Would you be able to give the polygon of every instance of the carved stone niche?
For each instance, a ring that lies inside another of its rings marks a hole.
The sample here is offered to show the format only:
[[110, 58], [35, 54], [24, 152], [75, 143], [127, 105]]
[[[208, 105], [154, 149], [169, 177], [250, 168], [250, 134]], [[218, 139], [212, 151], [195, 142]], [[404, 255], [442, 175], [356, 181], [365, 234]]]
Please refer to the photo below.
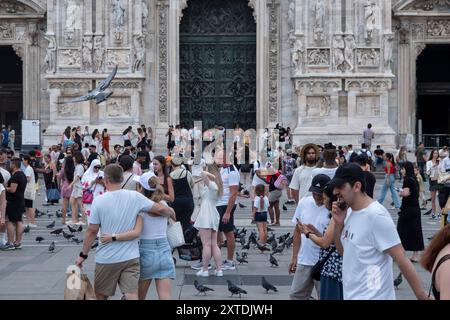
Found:
[[132, 114], [131, 105], [131, 97], [115, 97], [108, 100], [107, 99], [106, 106], [106, 118], [111, 119], [131, 118]]
[[330, 96], [309, 96], [311, 97], [307, 97], [306, 104], [306, 118], [318, 120], [317, 118], [326, 117], [330, 115], [331, 107], [331, 101]]
[[59, 49], [58, 52], [58, 66], [64, 68], [80, 68], [81, 66], [82, 59], [81, 55], [81, 51], [77, 49]]
[[380, 59], [381, 55], [380, 53], [380, 49], [376, 48], [360, 48], [356, 50], [356, 54], [357, 62], [358, 67], [362, 67], [377, 68], [380, 66]]
[[356, 99], [356, 111], [355, 116], [358, 117], [364, 117], [362, 118], [371, 117], [379, 117], [380, 115], [380, 96], [376, 95], [372, 95], [374, 96], [357, 96]]
[[331, 64], [331, 60], [330, 49], [326, 48], [327, 49], [317, 48], [307, 49], [307, 63], [309, 67], [329, 67]]
[[[70, 104], [58, 104], [57, 107], [57, 118], [64, 119], [70, 118], [72, 119], [76, 118], [80, 118], [79, 115], [81, 114], [80, 109], [80, 104], [74, 103]], [[73, 97], [67, 97], [63, 100], [69, 100]]]
[[106, 54], [107, 58], [106, 60], [107, 62], [107, 67], [110, 68], [114, 67], [116, 65], [120, 66], [119, 67], [119, 68], [126, 69], [130, 68], [131, 62], [131, 57], [130, 50], [128, 49], [108, 49]]
[[5, 22], [4, 22], [0, 24], [0, 40], [13, 40], [15, 36], [15, 25], [11, 23]]

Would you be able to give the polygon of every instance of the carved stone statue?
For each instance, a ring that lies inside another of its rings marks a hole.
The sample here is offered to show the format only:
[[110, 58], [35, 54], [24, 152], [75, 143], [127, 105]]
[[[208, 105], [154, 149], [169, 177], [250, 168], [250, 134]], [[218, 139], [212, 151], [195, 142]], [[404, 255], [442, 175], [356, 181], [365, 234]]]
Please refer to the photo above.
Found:
[[325, 16], [325, 5], [324, 0], [317, 0], [315, 4], [314, 11], [314, 39], [316, 42], [320, 42], [324, 40]]
[[56, 41], [54, 36], [46, 36], [45, 39], [49, 42], [48, 46], [46, 50], [46, 55], [44, 59], [47, 74], [48, 73], [54, 73], [57, 71], [55, 70], [56, 64]]
[[149, 16], [149, 9], [146, 0], [142, 0], [141, 6], [142, 8], [142, 30], [145, 35], [147, 33], [147, 29]]
[[123, 5], [122, 0], [111, 0], [113, 17], [113, 24], [115, 28], [120, 28], [124, 26], [125, 22], [125, 8]]
[[383, 49], [384, 51], [384, 65], [385, 71], [391, 71], [391, 64], [393, 61], [392, 55], [393, 53], [393, 47], [392, 49], [393, 43], [393, 39], [394, 39], [392, 35], [385, 36]]
[[300, 72], [302, 69], [304, 61], [304, 55], [305, 49], [301, 39], [295, 39], [297, 40], [293, 41], [293, 46], [291, 50], [292, 64], [294, 73]]
[[29, 44], [32, 46], [36, 46], [38, 43], [38, 32], [36, 24], [32, 23], [29, 25], [28, 36]]
[[81, 30], [82, 28], [82, 9], [79, 0], [65, 0], [66, 8], [66, 31], [70, 31], [72, 32], [75, 30]]
[[353, 35], [349, 35], [345, 37], [345, 46], [344, 53], [345, 61], [347, 65], [349, 71], [352, 71], [354, 67], [354, 51], [356, 47], [355, 40]]
[[373, 39], [374, 33], [374, 31], [379, 29], [380, 27], [380, 9], [376, 1], [374, 0], [366, 0], [364, 4], [365, 27], [365, 38], [367, 43], [371, 43]]
[[289, 7], [287, 15], [287, 22], [289, 30], [289, 34], [293, 34], [295, 30], [295, 0], [289, 0]]
[[84, 38], [83, 36], [82, 55], [82, 59], [83, 69], [86, 71], [92, 71], [93, 63], [92, 55], [93, 49], [92, 37], [90, 36], [85, 36]]
[[346, 68], [344, 52], [345, 48], [345, 44], [344, 39], [342, 35], [336, 35], [334, 39], [334, 45], [333, 43], [334, 51], [334, 65], [336, 70], [340, 70], [341, 72], [345, 72]]
[[145, 38], [143, 35], [139, 35], [134, 37], [134, 55], [133, 72], [139, 71], [141, 70], [145, 63]]
[[94, 68], [95, 72], [102, 72], [103, 70], [103, 62], [105, 53], [105, 49], [103, 48], [102, 41], [102, 36], [95, 36], [94, 39], [94, 55], [93, 60]]

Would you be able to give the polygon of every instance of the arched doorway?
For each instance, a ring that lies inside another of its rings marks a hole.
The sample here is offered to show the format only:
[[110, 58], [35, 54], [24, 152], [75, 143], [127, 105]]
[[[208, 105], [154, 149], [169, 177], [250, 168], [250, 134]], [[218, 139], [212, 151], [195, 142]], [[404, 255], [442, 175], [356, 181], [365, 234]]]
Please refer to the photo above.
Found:
[[16, 148], [20, 148], [21, 144], [21, 119], [23, 119], [23, 80], [22, 61], [18, 55], [15, 52], [12, 46], [0, 46], [0, 70], [2, 70], [0, 77], [0, 124], [6, 126], [11, 126], [16, 132], [15, 144]]
[[418, 138], [423, 140], [427, 147], [440, 147], [444, 144], [449, 144], [450, 122], [450, 44], [428, 44], [417, 60], [417, 67], [416, 71], [417, 83], [417, 133], [423, 136]]
[[256, 25], [252, 10], [248, 5], [248, 0], [190, 0], [188, 6], [185, 10], [180, 25], [180, 122], [192, 126], [194, 121], [202, 121], [204, 130], [219, 125], [233, 129], [236, 123], [243, 129], [256, 128]]

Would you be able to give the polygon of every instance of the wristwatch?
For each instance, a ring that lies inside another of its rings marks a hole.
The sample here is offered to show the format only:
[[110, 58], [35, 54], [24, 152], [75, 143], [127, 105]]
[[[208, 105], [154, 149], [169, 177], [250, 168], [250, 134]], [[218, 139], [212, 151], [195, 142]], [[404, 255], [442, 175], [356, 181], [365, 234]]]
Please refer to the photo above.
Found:
[[116, 234], [112, 234], [112, 241], [117, 241], [117, 235]]
[[79, 256], [85, 260], [89, 257], [88, 256], [87, 254], [83, 254], [82, 250], [79, 254]]
[[305, 235], [307, 239], [308, 238], [309, 240], [311, 232], [307, 232]]

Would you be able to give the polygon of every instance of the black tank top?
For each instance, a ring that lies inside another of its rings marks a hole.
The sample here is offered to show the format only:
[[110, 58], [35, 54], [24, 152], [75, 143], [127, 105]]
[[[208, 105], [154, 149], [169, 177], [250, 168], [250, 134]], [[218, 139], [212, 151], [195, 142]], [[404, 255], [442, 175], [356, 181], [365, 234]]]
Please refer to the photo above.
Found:
[[[174, 196], [175, 200], [178, 196], [178, 198], [184, 197], [182, 198], [191, 198], [193, 197], [192, 193], [187, 177], [187, 172], [184, 178], [173, 179]], [[181, 177], [186, 170], [183, 170], [180, 175], [180, 177]]]
[[440, 292], [438, 292], [435, 286], [435, 280], [436, 272], [442, 263], [446, 261], [446, 260], [450, 260], [450, 254], [447, 254], [441, 258], [437, 264], [435, 269], [433, 272], [432, 276], [432, 280], [431, 289], [432, 289], [435, 300], [440, 300]]

